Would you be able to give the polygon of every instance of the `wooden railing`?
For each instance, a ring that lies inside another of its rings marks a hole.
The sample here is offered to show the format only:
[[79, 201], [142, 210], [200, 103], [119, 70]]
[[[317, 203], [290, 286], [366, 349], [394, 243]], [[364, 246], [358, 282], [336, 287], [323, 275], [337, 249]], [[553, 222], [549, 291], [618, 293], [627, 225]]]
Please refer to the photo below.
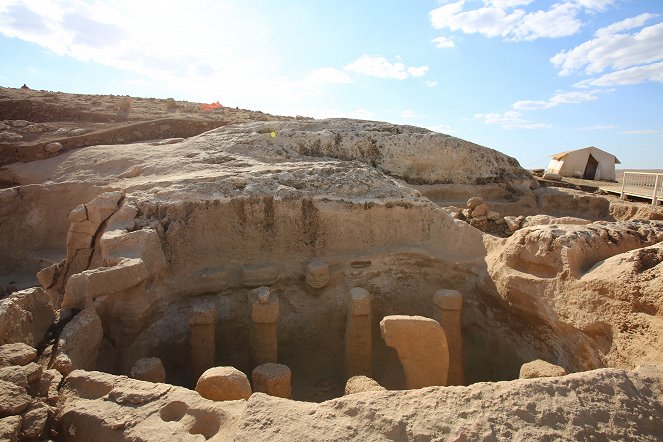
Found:
[[636, 172], [624, 172], [622, 183], [621, 198], [628, 195], [651, 199], [653, 204], [656, 205], [659, 201], [663, 201], [663, 174]]

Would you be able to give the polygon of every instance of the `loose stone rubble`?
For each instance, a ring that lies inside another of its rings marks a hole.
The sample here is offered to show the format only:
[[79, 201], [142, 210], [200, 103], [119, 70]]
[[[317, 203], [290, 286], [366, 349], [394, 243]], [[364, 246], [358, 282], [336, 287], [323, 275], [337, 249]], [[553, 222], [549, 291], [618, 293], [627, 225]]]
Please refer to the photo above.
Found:
[[[541, 187], [513, 158], [466, 141], [414, 127], [341, 119], [318, 120], [222, 110], [213, 118], [195, 116], [190, 122], [115, 122], [112, 115], [91, 112], [89, 125], [47, 120], [48, 108], [59, 118], [74, 118], [70, 108], [37, 103], [22, 118], [19, 104], [0, 95], [0, 156], [0, 314], [0, 436], [8, 440], [108, 440], [420, 440], [565, 439], [658, 440], [663, 430], [663, 335], [663, 223], [657, 210], [628, 207], [596, 195]], [[185, 118], [187, 103], [112, 99], [127, 119], [138, 109], [156, 117], [166, 112]], [[115, 128], [103, 129], [94, 118], [105, 119]], [[21, 91], [34, 101], [43, 91]]]

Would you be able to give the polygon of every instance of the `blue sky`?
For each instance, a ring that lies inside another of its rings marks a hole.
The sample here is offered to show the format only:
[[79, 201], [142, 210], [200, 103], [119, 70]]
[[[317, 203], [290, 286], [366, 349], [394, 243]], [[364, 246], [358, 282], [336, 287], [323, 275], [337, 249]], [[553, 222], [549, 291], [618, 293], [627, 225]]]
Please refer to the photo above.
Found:
[[617, 155], [624, 168], [663, 168], [663, 0], [412, 0], [312, 1], [234, 0], [145, 1], [127, 0], [0, 0], [0, 85], [77, 93], [120, 94], [211, 102], [285, 115], [336, 116], [381, 120], [425, 127], [494, 148], [517, 158], [524, 167], [546, 167], [550, 154], [593, 145]]

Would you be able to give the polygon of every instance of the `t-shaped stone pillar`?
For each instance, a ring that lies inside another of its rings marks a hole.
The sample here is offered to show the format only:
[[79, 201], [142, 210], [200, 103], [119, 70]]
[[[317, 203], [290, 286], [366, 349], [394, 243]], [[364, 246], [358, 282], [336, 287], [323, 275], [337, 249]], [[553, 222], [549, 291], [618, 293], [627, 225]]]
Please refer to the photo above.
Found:
[[279, 315], [279, 301], [277, 296], [271, 292], [269, 288], [265, 287], [260, 287], [251, 291], [249, 295], [251, 310], [250, 342], [251, 358], [252, 364], [255, 366], [267, 363], [277, 363], [277, 331]]
[[456, 290], [446, 289], [441, 289], [436, 291], [433, 297], [433, 301], [435, 308], [434, 318], [438, 321], [443, 328], [445, 332], [449, 349], [449, 368], [448, 385], [464, 385], [464, 377], [461, 326], [461, 318], [463, 299], [462, 294]]
[[215, 362], [215, 328], [216, 310], [215, 306], [196, 306], [191, 314], [189, 321], [191, 339], [190, 343], [191, 349], [191, 360], [194, 384], [206, 370], [214, 366]]
[[411, 316], [395, 315], [384, 317], [380, 324], [381, 334], [387, 346], [395, 348], [404, 370], [406, 381], [406, 388], [413, 389], [431, 386], [443, 386], [447, 385], [449, 362], [449, 354], [445, 332], [436, 320], [419, 316]]
[[353, 288], [350, 292], [345, 334], [345, 366], [346, 378], [351, 378], [352, 376], [363, 375], [369, 377], [372, 375], [372, 338], [371, 327], [372, 317], [371, 310], [372, 298], [369, 292], [362, 288]]

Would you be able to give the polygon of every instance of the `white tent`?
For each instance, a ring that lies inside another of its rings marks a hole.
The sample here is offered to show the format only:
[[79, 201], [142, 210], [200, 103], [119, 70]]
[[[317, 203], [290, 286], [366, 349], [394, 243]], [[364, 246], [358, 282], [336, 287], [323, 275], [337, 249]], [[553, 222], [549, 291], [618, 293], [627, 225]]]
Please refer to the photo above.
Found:
[[614, 155], [592, 146], [586, 148], [564, 152], [553, 155], [546, 172], [556, 173], [562, 176], [582, 178], [592, 180], [615, 180], [615, 164], [620, 164], [620, 162]]

